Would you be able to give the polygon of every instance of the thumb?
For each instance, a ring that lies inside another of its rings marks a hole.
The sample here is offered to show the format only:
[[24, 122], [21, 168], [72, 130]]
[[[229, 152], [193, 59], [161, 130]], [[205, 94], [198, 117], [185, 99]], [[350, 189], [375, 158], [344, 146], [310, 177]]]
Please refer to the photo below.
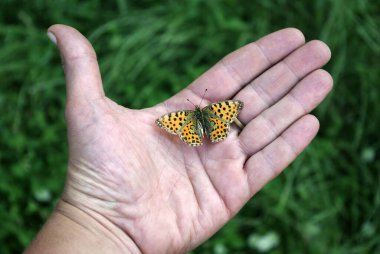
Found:
[[53, 42], [56, 43], [61, 55], [65, 74], [67, 89], [67, 104], [68, 108], [72, 104], [79, 104], [83, 106], [94, 100], [104, 97], [104, 93], [99, 69], [95, 51], [87, 39], [79, 32], [75, 29], [71, 27], [63, 25], [53, 25], [48, 30], [48, 35]]

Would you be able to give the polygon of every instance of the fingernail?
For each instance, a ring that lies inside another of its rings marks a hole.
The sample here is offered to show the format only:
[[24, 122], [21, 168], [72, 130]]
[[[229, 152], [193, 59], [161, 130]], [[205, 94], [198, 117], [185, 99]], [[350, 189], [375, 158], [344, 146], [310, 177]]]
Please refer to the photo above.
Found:
[[51, 41], [55, 44], [57, 44], [57, 40], [54, 34], [49, 31], [48, 30], [47, 35]]

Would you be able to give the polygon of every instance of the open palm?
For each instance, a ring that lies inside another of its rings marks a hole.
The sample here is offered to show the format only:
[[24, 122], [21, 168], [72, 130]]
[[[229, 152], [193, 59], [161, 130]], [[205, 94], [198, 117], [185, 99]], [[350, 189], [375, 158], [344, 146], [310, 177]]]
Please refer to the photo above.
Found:
[[[194, 248], [213, 234], [239, 211], [242, 206], [269, 181], [280, 173], [310, 142], [318, 131], [318, 120], [308, 113], [322, 101], [333, 85], [329, 73], [319, 69], [330, 59], [329, 49], [320, 41], [305, 42], [302, 33], [295, 29], [284, 29], [269, 35], [228, 55], [189, 86], [176, 95], [155, 107], [139, 110], [128, 109], [118, 105], [105, 96], [94, 51], [86, 39], [74, 29], [63, 25], [55, 25], [48, 30], [55, 35], [63, 59], [67, 85], [67, 107], [66, 114], [68, 125], [70, 151], [68, 176], [62, 202], [76, 207], [96, 218], [108, 221], [131, 241], [125, 244], [132, 251], [137, 250], [147, 253], [179, 253]], [[169, 112], [193, 107], [186, 99], [198, 104], [206, 87], [207, 92], [201, 106], [218, 101], [232, 98], [242, 100], [245, 105], [238, 118], [246, 125], [242, 131], [232, 124], [231, 132], [225, 141], [214, 143], [204, 140], [204, 146], [194, 148], [182, 143], [179, 138], [166, 132], [155, 125], [155, 119]]]

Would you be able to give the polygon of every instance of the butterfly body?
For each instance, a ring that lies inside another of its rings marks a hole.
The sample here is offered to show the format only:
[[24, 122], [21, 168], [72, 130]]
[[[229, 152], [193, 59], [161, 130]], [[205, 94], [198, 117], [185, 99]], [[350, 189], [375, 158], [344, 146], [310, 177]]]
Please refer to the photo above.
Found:
[[192, 117], [196, 120], [193, 120], [196, 122], [195, 127], [196, 125], [195, 129], [196, 133], [202, 138], [205, 132], [207, 136], [212, 127], [209, 122], [209, 121], [206, 120], [207, 114], [207, 112], [202, 112], [201, 108], [198, 106], [196, 106], [196, 107], [193, 114], [195, 115]]
[[182, 141], [191, 146], [198, 146], [203, 144], [202, 139], [204, 134], [213, 142], [218, 142], [225, 139], [227, 137], [230, 130], [230, 125], [234, 120], [243, 107], [243, 102], [236, 100], [227, 100], [224, 101], [213, 103], [201, 109], [199, 106], [195, 106], [195, 110], [186, 110], [168, 113], [162, 116], [156, 120], [156, 124], [170, 133], [178, 135]]

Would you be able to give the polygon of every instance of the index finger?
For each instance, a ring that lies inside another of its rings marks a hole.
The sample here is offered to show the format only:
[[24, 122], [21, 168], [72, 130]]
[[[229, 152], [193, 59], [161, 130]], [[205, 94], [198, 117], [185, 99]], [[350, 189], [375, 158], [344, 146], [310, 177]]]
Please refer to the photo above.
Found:
[[233, 97], [238, 91], [268, 68], [284, 58], [293, 51], [305, 43], [305, 39], [302, 33], [298, 29], [292, 28], [286, 28], [268, 35], [256, 41], [246, 45], [227, 55], [211, 68], [178, 94], [169, 99], [166, 104], [169, 108], [172, 103], [175, 105], [181, 104], [181, 101], [186, 102], [186, 98], [201, 98], [206, 88], [208, 90], [204, 100], [208, 101], [215, 101], [227, 99]]

